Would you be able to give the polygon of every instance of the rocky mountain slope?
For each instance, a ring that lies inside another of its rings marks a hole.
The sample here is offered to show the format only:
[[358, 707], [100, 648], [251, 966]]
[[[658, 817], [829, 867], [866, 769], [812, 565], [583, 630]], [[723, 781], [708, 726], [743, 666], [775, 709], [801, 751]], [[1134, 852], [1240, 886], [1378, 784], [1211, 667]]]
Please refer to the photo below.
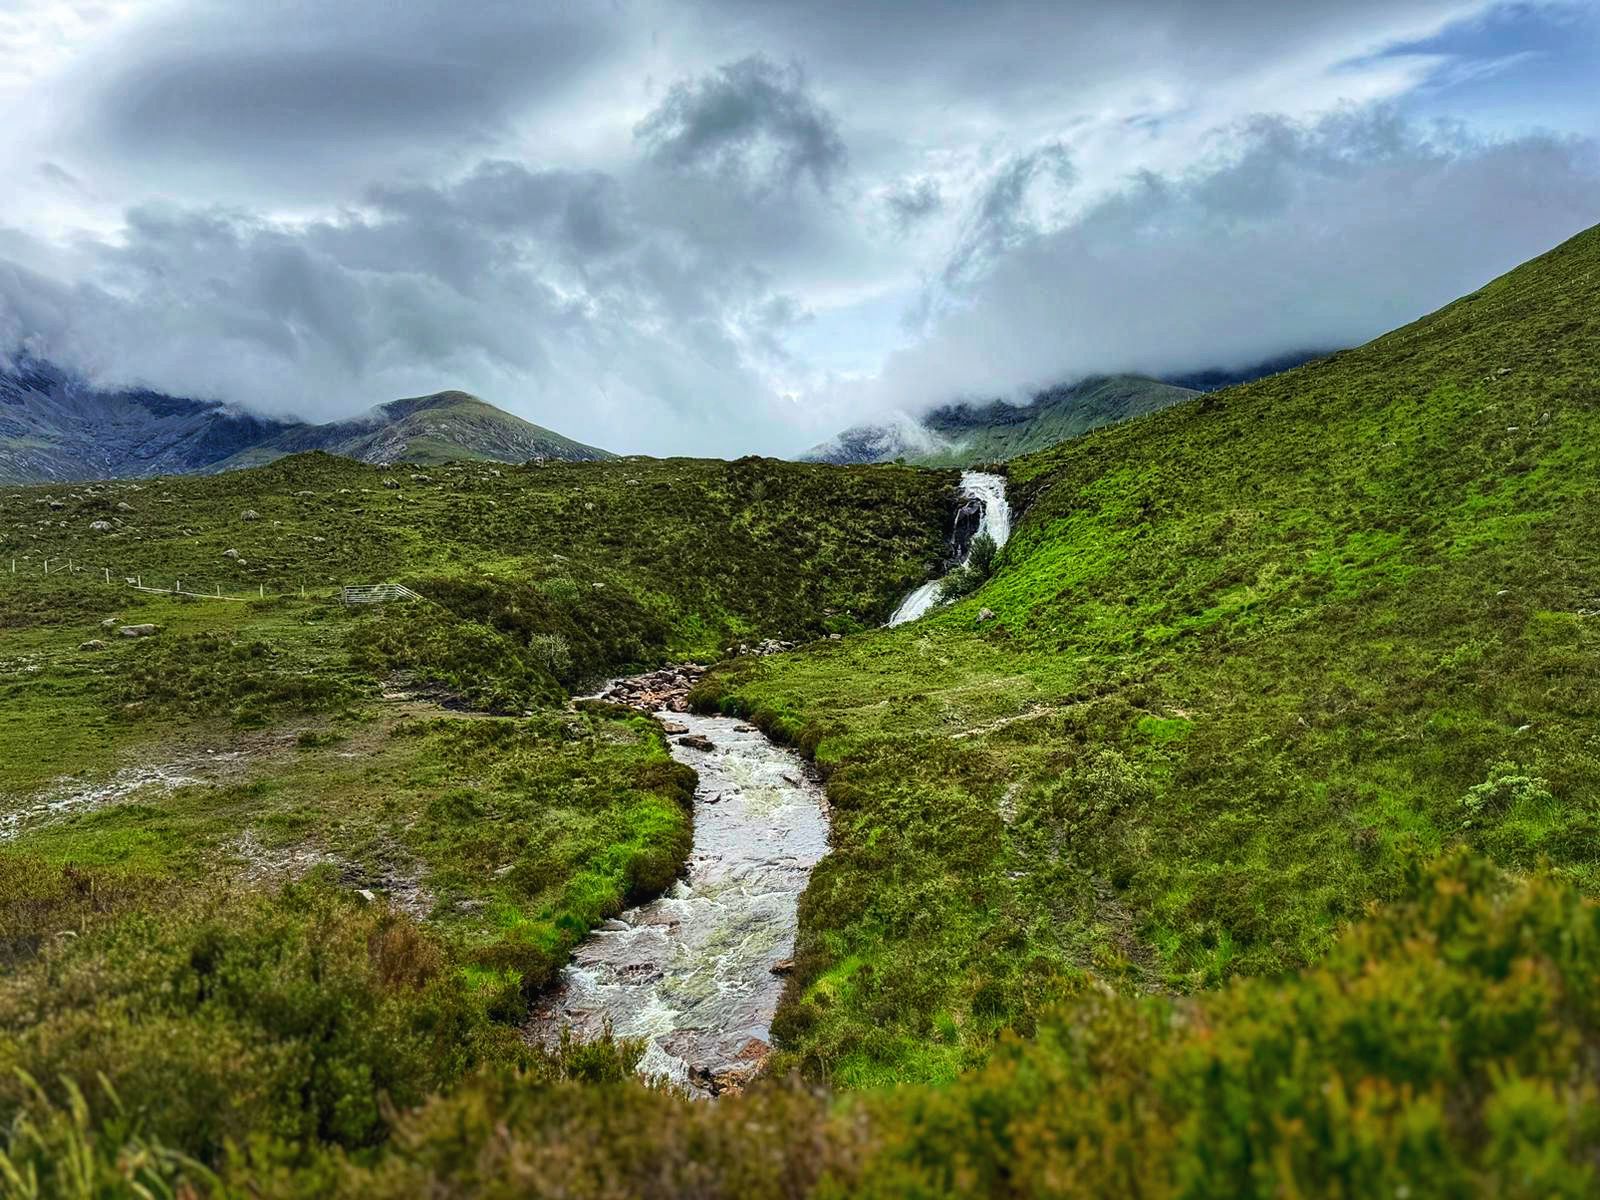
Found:
[[1041, 392], [1027, 406], [996, 401], [986, 404], [963, 403], [938, 407], [920, 418], [900, 411], [878, 421], [853, 427], [801, 454], [802, 461], [837, 463], [865, 463], [901, 460], [912, 464], [934, 466], [964, 466], [1007, 459], [1046, 448], [1099, 427], [1156, 411], [1196, 394], [1193, 390], [1133, 374], [1093, 378]]
[[394, 401], [348, 421], [312, 424], [261, 417], [216, 402], [174, 397], [143, 389], [109, 391], [96, 388], [48, 363], [25, 359], [0, 370], [0, 481], [19, 483], [198, 473], [258, 465], [294, 452], [320, 450], [374, 463], [396, 461], [434, 463], [451, 460], [487, 460], [518, 463], [532, 459], [590, 461], [611, 457], [608, 452], [572, 441], [458, 390]]

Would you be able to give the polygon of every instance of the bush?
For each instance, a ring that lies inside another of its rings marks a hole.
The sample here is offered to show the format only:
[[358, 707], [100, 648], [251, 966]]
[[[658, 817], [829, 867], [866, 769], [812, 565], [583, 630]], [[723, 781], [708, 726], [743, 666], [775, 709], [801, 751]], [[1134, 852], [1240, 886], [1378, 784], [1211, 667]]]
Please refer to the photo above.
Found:
[[80, 1085], [97, 1122], [117, 1115], [110, 1091], [90, 1087], [98, 1074], [135, 1107], [143, 1133], [215, 1165], [226, 1143], [264, 1137], [291, 1148], [333, 1143], [352, 1148], [374, 1145], [388, 1133], [385, 1104], [412, 1105], [459, 1076], [499, 1039], [434, 940], [401, 915], [326, 887], [304, 883], [272, 897], [197, 898], [119, 920], [58, 944], [0, 988], [0, 1127], [12, 1123], [39, 1099], [17, 1071], [39, 1081], [54, 1103], [76, 1103], [68, 1083]]
[[354, 682], [324, 669], [294, 669], [283, 653], [260, 639], [240, 640], [211, 632], [157, 640], [134, 649], [112, 694], [124, 716], [176, 714], [209, 716], [226, 711], [237, 724], [261, 724], [268, 710], [319, 711], [347, 704], [361, 693]]

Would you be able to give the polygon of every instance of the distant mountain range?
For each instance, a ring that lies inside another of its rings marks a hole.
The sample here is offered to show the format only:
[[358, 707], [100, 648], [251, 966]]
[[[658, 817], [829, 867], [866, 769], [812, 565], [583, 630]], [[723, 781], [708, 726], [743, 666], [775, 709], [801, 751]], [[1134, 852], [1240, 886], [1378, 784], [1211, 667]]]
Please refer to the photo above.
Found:
[[1041, 392], [1026, 406], [995, 401], [980, 405], [964, 403], [944, 406], [917, 417], [900, 411], [879, 422], [853, 427], [800, 455], [802, 461], [854, 464], [900, 460], [926, 466], [969, 466], [975, 463], [1004, 460], [1052, 445], [1097, 428], [1161, 409], [1200, 393], [1195, 390], [1132, 374], [1094, 378]]
[[533, 459], [588, 461], [614, 457], [609, 452], [575, 442], [458, 390], [393, 401], [351, 420], [316, 425], [261, 417], [216, 402], [187, 399], [139, 389], [112, 391], [98, 389], [49, 364], [25, 359], [8, 369], [0, 366], [0, 481], [16, 483], [213, 472], [258, 465], [291, 453], [320, 450], [369, 462], [436, 463], [449, 460], [472, 459], [519, 463]]

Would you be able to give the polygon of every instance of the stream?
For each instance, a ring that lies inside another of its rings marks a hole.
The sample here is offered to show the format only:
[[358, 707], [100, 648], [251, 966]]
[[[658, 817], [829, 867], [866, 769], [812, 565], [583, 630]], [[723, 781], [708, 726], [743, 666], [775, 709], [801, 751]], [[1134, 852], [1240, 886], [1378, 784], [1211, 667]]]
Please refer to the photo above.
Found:
[[661, 711], [655, 714], [669, 730], [670, 752], [700, 775], [694, 803], [693, 846], [686, 873], [667, 894], [604, 924], [578, 947], [553, 992], [536, 1007], [528, 1030], [535, 1041], [553, 1046], [565, 1025], [584, 1041], [601, 1035], [608, 1021], [617, 1037], [647, 1039], [639, 1071], [705, 1097], [739, 1087], [759, 1069], [769, 1050], [770, 1029], [795, 935], [798, 899], [816, 862], [826, 853], [828, 830], [822, 785], [809, 765], [746, 723], [734, 719]]

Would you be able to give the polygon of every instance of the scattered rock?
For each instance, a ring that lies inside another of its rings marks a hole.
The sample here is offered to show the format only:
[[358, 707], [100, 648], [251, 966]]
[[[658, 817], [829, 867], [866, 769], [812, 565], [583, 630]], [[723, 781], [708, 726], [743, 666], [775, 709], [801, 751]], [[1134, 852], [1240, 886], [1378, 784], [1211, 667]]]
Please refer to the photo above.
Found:
[[[681, 664], [645, 674], [615, 681], [606, 687], [596, 698], [623, 705], [648, 713], [667, 712], [688, 713], [687, 695], [708, 669], [695, 664]], [[687, 732], [686, 728], [673, 727], [666, 730], [669, 734]]]
[[400, 488], [400, 482], [393, 478], [385, 478], [382, 482], [382, 486], [387, 489], [395, 490]]
[[120, 512], [131, 512], [135, 511], [132, 506], [125, 502], [119, 502], [116, 506], [116, 510]]
[[159, 626], [147, 623], [121, 626], [118, 631], [121, 636], [129, 638], [136, 638], [153, 636], [159, 632]]
[[841, 640], [843, 635], [836, 632], [828, 634], [828, 639], [831, 641]]
[[109, 532], [113, 527], [110, 521], [103, 520], [96, 520], [89, 525], [89, 530], [97, 532]]
[[256, 521], [260, 519], [260, 515], [256, 510], [250, 509], [246, 509], [240, 515], [240, 519], [246, 521]]
[[663, 732], [670, 736], [685, 734], [689, 732], [688, 727], [675, 722], [661, 721]]
[[117, 627], [120, 623], [119, 619], [114, 617], [110, 617], [103, 620], [100, 624], [103, 629], [109, 629]]
[[98, 651], [106, 648], [106, 644], [103, 640], [97, 639], [92, 639], [81, 643], [78, 647], [80, 651]]
[[757, 643], [741, 643], [729, 646], [726, 652], [729, 657], [742, 656], [765, 656], [787, 652], [795, 647], [795, 643], [769, 638]]
[[996, 615], [992, 609], [985, 607], [980, 610], [977, 619], [979, 623], [983, 623], [995, 619]]
[[773, 964], [770, 968], [770, 973], [774, 975], [783, 976], [792, 973], [795, 967], [795, 960], [791, 957], [781, 959]]
[[362, 899], [368, 903], [372, 903], [376, 902], [377, 896], [372, 890], [364, 888], [357, 889], [357, 893]]
[[222, 556], [231, 559], [239, 559], [239, 550], [231, 548], [224, 551]]
[[715, 744], [709, 739], [700, 735], [686, 735], [678, 738], [678, 744], [686, 747], [704, 752], [712, 752], [715, 748]]

